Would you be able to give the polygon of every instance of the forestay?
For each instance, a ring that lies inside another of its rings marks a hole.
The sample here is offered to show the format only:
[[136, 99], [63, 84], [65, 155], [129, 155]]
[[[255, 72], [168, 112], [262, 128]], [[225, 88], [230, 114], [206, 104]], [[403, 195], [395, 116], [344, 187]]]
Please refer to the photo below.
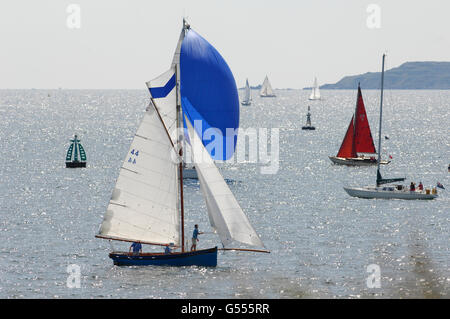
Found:
[[180, 247], [180, 216], [178, 208], [178, 166], [172, 142], [169, 137], [165, 127], [158, 114], [156, 106], [160, 111], [165, 123], [170, 126], [176, 117], [172, 109], [175, 110], [176, 87], [173, 81], [174, 71], [173, 68], [153, 81], [147, 82], [152, 96], [151, 102], [139, 126], [120, 171], [112, 196], [97, 237], [163, 245], [173, 243]]
[[[170, 69], [155, 79], [146, 83], [148, 87], [154, 106], [156, 106], [163, 120], [165, 126], [172, 138], [173, 144], [176, 144], [177, 119], [176, 108], [176, 101], [177, 97], [176, 88], [176, 79], [175, 66]], [[153, 107], [151, 104], [149, 108]]]
[[189, 137], [191, 141], [194, 163], [196, 167], [201, 189], [206, 202], [210, 223], [219, 236], [224, 247], [229, 248], [234, 241], [254, 246], [263, 247], [263, 244], [258, 236], [227, 185], [224, 180], [191, 124], [188, 118], [184, 118], [187, 124]]

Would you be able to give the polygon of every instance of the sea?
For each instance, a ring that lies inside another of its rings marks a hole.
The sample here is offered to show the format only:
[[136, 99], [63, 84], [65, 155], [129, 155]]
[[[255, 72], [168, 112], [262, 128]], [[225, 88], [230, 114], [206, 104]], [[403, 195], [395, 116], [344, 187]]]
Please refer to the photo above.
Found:
[[[270, 254], [238, 251], [219, 251], [217, 267], [116, 267], [107, 255], [112, 249], [128, 251], [129, 243], [116, 242], [95, 238], [107, 207], [119, 171], [135, 132], [149, 102], [147, 90], [108, 90], [30, 89], [26, 90], [0, 90], [0, 298], [153, 298], [157, 299], [212, 298], [226, 299], [361, 298], [450, 298], [450, 174], [448, 167], [450, 160], [450, 91], [400, 90], [384, 90], [381, 155], [385, 158], [392, 157], [391, 163], [381, 167], [383, 177], [406, 177], [405, 184], [422, 182], [426, 188], [436, 187], [438, 181], [446, 188], [438, 188], [439, 198], [430, 201], [374, 200], [349, 197], [342, 187], [349, 186], [375, 185], [376, 167], [350, 167], [335, 165], [327, 158], [337, 154], [355, 108], [357, 90], [321, 90], [322, 100], [308, 101], [308, 90], [276, 90], [276, 98], [260, 98], [256, 89], [252, 93], [252, 105], [240, 107], [240, 126], [241, 130], [256, 129], [259, 146], [269, 144], [267, 152], [278, 152], [275, 171], [263, 171], [267, 165], [258, 154], [257, 162], [232, 160], [216, 165]], [[188, 239], [195, 223], [205, 234], [200, 235], [199, 249], [222, 245], [211, 229], [198, 180], [187, 180], [184, 185], [186, 220], [185, 225]], [[362, 91], [372, 132], [377, 148], [380, 94], [376, 89]], [[76, 133], [87, 154], [87, 168], [65, 169], [66, 151]], [[309, 105], [314, 132], [302, 130]], [[160, 247], [144, 246], [144, 251], [162, 251]], [[277, 138], [270, 142], [272, 134]]]

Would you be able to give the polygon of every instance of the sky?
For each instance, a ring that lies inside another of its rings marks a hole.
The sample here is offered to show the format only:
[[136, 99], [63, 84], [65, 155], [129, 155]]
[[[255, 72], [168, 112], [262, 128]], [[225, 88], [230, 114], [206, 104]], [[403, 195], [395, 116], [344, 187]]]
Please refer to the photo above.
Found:
[[0, 5], [0, 89], [30, 88], [45, 89], [65, 88], [70, 89], [145, 89], [145, 82], [158, 76], [169, 68], [182, 25], [182, 18], [186, 17], [191, 26], [214, 46], [226, 60], [233, 73], [238, 87], [242, 87], [247, 77], [251, 85], [260, 85], [267, 74], [274, 88], [300, 88], [311, 86], [315, 75], [320, 84], [333, 83], [348, 75], [380, 71], [382, 53], [387, 53], [386, 70], [410, 61], [450, 61], [450, 1], [446, 0], [369, 0], [276, 0], [192, 0], [188, 1], [136, 0], [1, 0]]

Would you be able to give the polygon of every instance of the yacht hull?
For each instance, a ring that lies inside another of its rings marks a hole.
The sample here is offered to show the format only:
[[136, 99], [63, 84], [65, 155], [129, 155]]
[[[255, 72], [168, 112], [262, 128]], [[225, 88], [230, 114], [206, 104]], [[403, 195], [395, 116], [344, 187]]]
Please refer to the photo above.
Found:
[[113, 252], [109, 254], [109, 256], [117, 266], [192, 266], [217, 267], [217, 247], [213, 248], [187, 252], [176, 252], [168, 254], [160, 253], [145, 253], [138, 255], [131, 255], [125, 252]]
[[[346, 158], [331, 156], [329, 156], [330, 160], [335, 164], [339, 165], [356, 166], [372, 166], [377, 165], [377, 161], [376, 159], [366, 158]], [[379, 163], [382, 165], [386, 165], [390, 163], [390, 161], [383, 161], [383, 160]]]
[[439, 196], [436, 194], [428, 194], [425, 192], [414, 191], [404, 190], [398, 190], [394, 187], [364, 187], [356, 188], [344, 187], [344, 189], [350, 196], [355, 197], [370, 199], [374, 199], [378, 198], [383, 199], [393, 199], [416, 200], [431, 200], [436, 198]]

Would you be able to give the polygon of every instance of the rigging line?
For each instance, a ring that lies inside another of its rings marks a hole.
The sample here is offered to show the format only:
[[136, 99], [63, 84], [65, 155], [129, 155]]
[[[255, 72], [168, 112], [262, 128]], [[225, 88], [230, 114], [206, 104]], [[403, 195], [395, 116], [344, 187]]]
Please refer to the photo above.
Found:
[[154, 100], [151, 96], [151, 103], [150, 103], [155, 110], [161, 123], [162, 124], [165, 131], [170, 142], [174, 150], [175, 151], [176, 151], [175, 147], [169, 133], [163, 120], [158, 109], [155, 104]]

